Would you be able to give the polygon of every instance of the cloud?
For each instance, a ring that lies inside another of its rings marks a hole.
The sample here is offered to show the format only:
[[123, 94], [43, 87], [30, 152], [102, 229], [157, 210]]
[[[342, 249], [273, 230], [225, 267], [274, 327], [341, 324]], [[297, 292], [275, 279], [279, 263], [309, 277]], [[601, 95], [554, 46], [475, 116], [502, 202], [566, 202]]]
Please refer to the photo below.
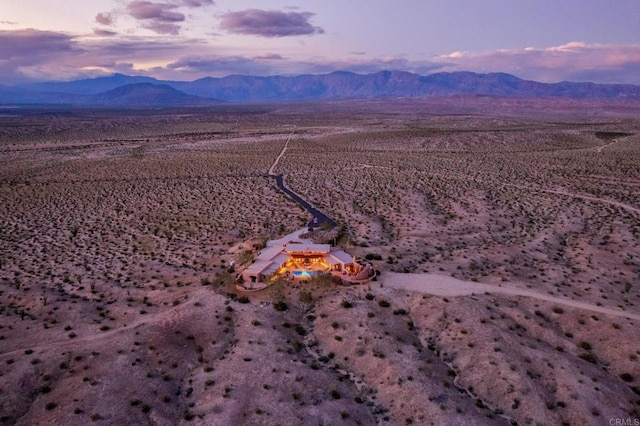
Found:
[[73, 37], [64, 33], [47, 31], [43, 31], [32, 29], [19, 29], [21, 30], [0, 31], [0, 60], [4, 61], [22, 57], [38, 57], [43, 55], [47, 56], [62, 52], [68, 52], [73, 50], [72, 44]]
[[135, 0], [128, 4], [127, 8], [131, 16], [139, 20], [155, 20], [163, 22], [181, 22], [185, 20], [185, 15], [181, 13], [172, 11], [173, 9], [177, 8], [177, 5], [168, 3], [155, 3], [143, 0]]
[[640, 67], [640, 45], [625, 45], [593, 44], [577, 41], [560, 45], [540, 48], [530, 47], [519, 49], [506, 49], [480, 53], [462, 52], [455, 52], [433, 58], [437, 61], [449, 63], [449, 70], [470, 70], [478, 72], [509, 72], [522, 78], [545, 82], [572, 81], [592, 81], [599, 82], [640, 84], [640, 75], [637, 71]]
[[115, 22], [111, 13], [98, 13], [95, 18], [95, 21], [100, 24], [107, 26], [110, 26]]
[[233, 74], [262, 75], [272, 74], [276, 70], [272, 66], [264, 61], [237, 55], [233, 56], [212, 56], [208, 57], [198, 56], [185, 57], [177, 60], [169, 64], [163, 68], [157, 68], [153, 71], [163, 74], [169, 73], [172, 74], [176, 72], [183, 75], [205, 76], [215, 76], [220, 77]]
[[64, 33], [31, 29], [22, 29], [18, 30], [0, 31], [0, 73], [3, 77], [3, 83], [13, 83], [32, 78], [52, 77], [57, 73], [48, 71], [57, 67], [58, 62], [65, 56], [72, 56], [81, 54], [82, 50], [77, 47], [72, 36]]
[[159, 34], [165, 34], [176, 35], [180, 33], [181, 25], [186, 19], [186, 15], [179, 11], [180, 8], [200, 8], [210, 6], [215, 4], [215, 0], [168, 0], [164, 2], [159, 2], [144, 0], [125, 1], [125, 9], [115, 9], [110, 12], [102, 12], [97, 14], [95, 18], [96, 22], [103, 25], [109, 26], [113, 25], [117, 16], [128, 15], [141, 23], [142, 27], [150, 30]]
[[182, 4], [189, 7], [201, 7], [213, 5], [216, 3], [212, 0], [182, 0]]
[[347, 70], [355, 72], [372, 72], [388, 69], [404, 69], [419, 72], [435, 68], [433, 64], [412, 62], [406, 59], [393, 57], [371, 59], [366, 56], [350, 56], [346, 59], [332, 60], [324, 58], [298, 59], [287, 57], [279, 53], [247, 51], [243, 54], [235, 54], [236, 49], [210, 46], [206, 40], [147, 37], [129, 37], [122, 35], [118, 37], [108, 37], [111, 32], [97, 29], [96, 33], [102, 37], [75, 36], [59, 33], [35, 31], [10, 31], [0, 32], [0, 71], [5, 83], [29, 80], [60, 80], [93, 77], [118, 72], [142, 75], [151, 75], [158, 78], [181, 80], [192, 80], [208, 76], [221, 77], [232, 74], [259, 75], [293, 75], [305, 73], [324, 73], [340, 70]]
[[93, 31], [95, 35], [103, 37], [109, 37], [117, 35], [117, 32], [108, 30], [100, 29], [94, 29]]
[[286, 58], [278, 54], [272, 53], [265, 53], [254, 57], [256, 58], [254, 59], [273, 60], [282, 60], [286, 59]]
[[[156, 37], [108, 37], [112, 32], [98, 29], [93, 31], [102, 37], [92, 37], [88, 34], [75, 36], [60, 32], [42, 31], [32, 29], [0, 31], [0, 75], [2, 75], [2, 84], [16, 84], [28, 81], [61, 80], [92, 77], [111, 74], [115, 72], [124, 72], [136, 74], [145, 74], [150, 65], [160, 62], [170, 62], [191, 49], [195, 50], [201, 48], [199, 40], [186, 40], [179, 42], [172, 40], [163, 40]], [[135, 64], [131, 65], [132, 58], [135, 58]]]
[[118, 72], [141, 75], [150, 75], [161, 79], [192, 80], [208, 76], [221, 77], [232, 74], [274, 75], [320, 74], [340, 70], [361, 73], [372, 73], [383, 70], [402, 70], [425, 75], [440, 71], [508, 72], [522, 78], [550, 82], [566, 80], [640, 84], [640, 45], [606, 45], [575, 42], [557, 46], [503, 50], [478, 53], [460, 52], [419, 60], [398, 56], [375, 57], [365, 54], [347, 54], [337, 57], [310, 57], [283, 50], [276, 53], [248, 47], [244, 50], [221, 44], [217, 45], [209, 39], [188, 39], [183, 37], [127, 36], [125, 32], [98, 28], [92, 34], [74, 35], [62, 32], [42, 31], [30, 29], [0, 31], [0, 74], [3, 78], [1, 84], [13, 84], [30, 80], [59, 80], [94, 77]]
[[221, 28], [235, 34], [255, 35], [263, 37], [280, 37], [306, 35], [320, 34], [324, 33], [324, 29], [312, 25], [309, 21], [314, 14], [307, 12], [291, 12], [271, 11], [255, 9], [242, 10], [244, 11], [230, 12], [222, 15]]
[[179, 6], [177, 4], [169, 3], [156, 3], [144, 0], [134, 0], [127, 5], [127, 10], [130, 16], [138, 20], [143, 22], [142, 26], [159, 34], [166, 34], [177, 35], [180, 31], [180, 26], [178, 23], [185, 21], [185, 15], [174, 10]]

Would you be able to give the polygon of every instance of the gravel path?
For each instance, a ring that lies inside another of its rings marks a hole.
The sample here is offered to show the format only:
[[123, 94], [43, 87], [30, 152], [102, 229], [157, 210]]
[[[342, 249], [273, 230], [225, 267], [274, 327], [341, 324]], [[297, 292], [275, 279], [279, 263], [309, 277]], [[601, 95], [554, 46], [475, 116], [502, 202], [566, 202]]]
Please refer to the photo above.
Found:
[[566, 298], [547, 294], [517, 287], [515, 283], [506, 283], [502, 285], [494, 285], [460, 280], [449, 276], [430, 273], [418, 274], [412, 274], [385, 272], [380, 278], [381, 283], [386, 287], [439, 296], [453, 297], [487, 293], [515, 296], [522, 296], [604, 314], [636, 320], [640, 320], [640, 314], [626, 312], [619, 309], [609, 308]]

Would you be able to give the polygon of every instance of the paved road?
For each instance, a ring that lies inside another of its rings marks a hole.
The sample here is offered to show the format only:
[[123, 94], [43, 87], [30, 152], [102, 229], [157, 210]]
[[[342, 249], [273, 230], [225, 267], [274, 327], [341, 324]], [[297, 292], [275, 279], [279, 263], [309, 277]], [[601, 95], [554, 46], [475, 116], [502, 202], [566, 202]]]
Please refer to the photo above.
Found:
[[[307, 226], [318, 227], [325, 223], [332, 227], [337, 226], [336, 222], [314, 207], [308, 202], [284, 185], [283, 175], [279, 174], [274, 176], [277, 186], [297, 203], [307, 210], [314, 218], [308, 222]], [[314, 220], [317, 219], [317, 222]]]
[[268, 175], [275, 178], [277, 186], [312, 215], [312, 219], [308, 222], [307, 227], [318, 227], [324, 224], [328, 224], [332, 228], [336, 226], [336, 222], [314, 207], [300, 196], [288, 188], [284, 184], [284, 179], [282, 174], [275, 174], [275, 170], [281, 158], [284, 156], [292, 137], [295, 133], [295, 128], [288, 138], [280, 153], [269, 170]]

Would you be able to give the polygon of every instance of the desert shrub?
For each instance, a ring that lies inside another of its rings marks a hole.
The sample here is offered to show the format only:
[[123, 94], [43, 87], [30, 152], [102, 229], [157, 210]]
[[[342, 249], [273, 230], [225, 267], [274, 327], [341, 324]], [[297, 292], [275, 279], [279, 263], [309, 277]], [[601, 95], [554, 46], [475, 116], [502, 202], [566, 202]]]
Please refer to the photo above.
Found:
[[282, 300], [280, 300], [278, 301], [273, 303], [273, 306], [275, 310], [282, 312], [287, 310], [288, 308], [287, 304]]
[[626, 382], [630, 382], [634, 381], [634, 377], [629, 373], [622, 373], [620, 376], [621, 379]]
[[546, 320], [547, 319], [543, 312], [542, 312], [539, 310], [535, 310], [535, 315], [541, 318]]
[[592, 348], [591, 344], [587, 342], [583, 341], [579, 343], [579, 347], [585, 350], [591, 350]]
[[365, 255], [365, 259], [368, 260], [382, 260], [382, 256], [380, 254], [376, 253], [368, 253]]
[[597, 364], [597, 358], [591, 353], [582, 353], [584, 354], [580, 354], [579, 357], [580, 358], [588, 362], [593, 364]]
[[237, 300], [237, 302], [242, 304], [246, 304], [250, 303], [250, 299], [246, 296], [240, 296]]
[[350, 301], [346, 300], [342, 300], [341, 305], [344, 308], [348, 309], [353, 307], [353, 305]]
[[381, 307], [385, 307], [385, 308], [390, 306], [390, 303], [386, 300], [384, 299], [382, 299], [378, 301], [378, 305]]

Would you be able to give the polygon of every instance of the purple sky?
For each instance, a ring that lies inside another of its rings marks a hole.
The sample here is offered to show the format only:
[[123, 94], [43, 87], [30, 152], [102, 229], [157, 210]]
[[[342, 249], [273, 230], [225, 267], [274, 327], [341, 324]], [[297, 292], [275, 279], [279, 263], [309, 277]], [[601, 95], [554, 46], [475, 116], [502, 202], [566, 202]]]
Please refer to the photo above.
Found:
[[0, 5], [0, 85], [33, 80], [63, 80], [107, 75], [117, 72], [133, 75], [147, 75], [163, 79], [192, 80], [206, 76], [320, 73], [342, 70], [364, 73], [398, 69], [425, 74], [445, 71], [508, 72], [523, 78], [549, 82], [566, 80], [640, 84], [640, 0], [291, 0], [90, 0], [3, 0]]

